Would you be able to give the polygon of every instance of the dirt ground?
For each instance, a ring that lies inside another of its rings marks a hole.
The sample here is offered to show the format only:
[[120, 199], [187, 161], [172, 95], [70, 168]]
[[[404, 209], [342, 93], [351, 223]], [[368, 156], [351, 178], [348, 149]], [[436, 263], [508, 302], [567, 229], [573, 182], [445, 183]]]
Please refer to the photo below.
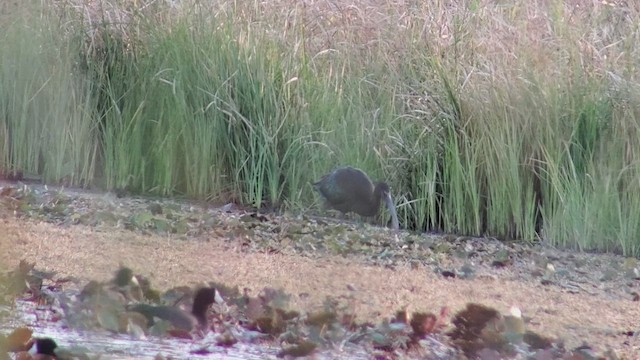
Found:
[[413, 311], [419, 310], [437, 312], [441, 306], [448, 306], [454, 312], [464, 307], [467, 302], [479, 302], [505, 312], [514, 305], [520, 308], [525, 318], [531, 318], [527, 327], [547, 335], [564, 338], [567, 346], [579, 346], [584, 340], [601, 351], [610, 346], [620, 354], [635, 359], [640, 353], [640, 339], [622, 333], [638, 330], [640, 315], [640, 303], [582, 292], [572, 293], [558, 287], [543, 286], [538, 282], [512, 279], [507, 270], [496, 270], [495, 276], [483, 276], [467, 280], [445, 278], [427, 268], [400, 266], [393, 269], [365, 264], [356, 260], [332, 256], [317, 258], [295, 255], [256, 253], [244, 253], [215, 238], [204, 241], [187, 241], [153, 234], [145, 235], [125, 230], [100, 231], [84, 225], [63, 227], [52, 224], [8, 217], [0, 221], [1, 263], [6, 267], [13, 267], [22, 259], [36, 262], [38, 268], [87, 280], [108, 280], [120, 264], [131, 267], [136, 272], [148, 276], [156, 287], [166, 289], [176, 285], [194, 285], [206, 281], [215, 281], [252, 289], [254, 293], [266, 286], [281, 287], [292, 295], [292, 306], [302, 309], [309, 309], [320, 304], [326, 295], [353, 297], [354, 309], [360, 319], [382, 320], [404, 306]]

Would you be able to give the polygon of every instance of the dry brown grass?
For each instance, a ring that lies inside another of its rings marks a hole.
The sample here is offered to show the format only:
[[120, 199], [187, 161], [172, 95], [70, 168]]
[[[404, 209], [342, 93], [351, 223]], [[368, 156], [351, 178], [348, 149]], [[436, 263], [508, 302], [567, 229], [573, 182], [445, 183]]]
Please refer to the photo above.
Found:
[[[587, 74], [603, 76], [610, 69], [629, 70], [639, 59], [636, 44], [640, 36], [637, 26], [640, 10], [636, 1], [565, 1], [543, 0], [513, 3], [505, 1], [469, 0], [423, 2], [398, 0], [351, 0], [343, 2], [327, 0], [287, 0], [243, 2], [190, 0], [186, 1], [90, 0], [57, 0], [57, 9], [71, 9], [82, 15], [87, 24], [94, 28], [108, 24], [124, 32], [135, 32], [143, 21], [171, 23], [176, 17], [197, 15], [205, 18], [232, 21], [246, 31], [265, 32], [273, 38], [285, 42], [291, 51], [297, 51], [302, 44], [312, 56], [334, 49], [349, 57], [375, 54], [384, 56], [392, 63], [415, 49], [429, 49], [436, 54], [440, 54], [444, 62], [455, 63], [463, 67], [490, 72], [501, 70], [540, 72], [552, 78], [567, 70], [568, 63], [579, 65], [574, 71], [583, 71]], [[367, 60], [365, 56], [354, 60]]]

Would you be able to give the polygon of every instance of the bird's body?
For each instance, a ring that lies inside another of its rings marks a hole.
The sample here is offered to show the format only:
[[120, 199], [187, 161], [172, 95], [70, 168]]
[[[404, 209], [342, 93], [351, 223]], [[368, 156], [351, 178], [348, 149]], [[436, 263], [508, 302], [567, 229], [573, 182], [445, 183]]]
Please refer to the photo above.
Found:
[[206, 313], [209, 307], [215, 300], [215, 288], [202, 288], [197, 291], [193, 301], [192, 311], [189, 313], [176, 307], [161, 305], [158, 306], [146, 304], [137, 304], [131, 307], [130, 310], [141, 313], [152, 323], [154, 318], [157, 318], [168, 321], [176, 328], [181, 330], [190, 331], [197, 327], [206, 328], [208, 322], [206, 317]]
[[395, 230], [399, 228], [395, 207], [391, 198], [389, 186], [383, 182], [378, 182], [374, 184], [362, 170], [348, 166], [335, 169], [331, 173], [324, 176], [318, 181], [313, 184], [315, 188], [325, 200], [328, 206], [345, 214], [349, 212], [353, 212], [363, 216], [368, 217], [376, 215], [379, 209], [381, 200], [384, 200], [392, 216], [392, 225]]

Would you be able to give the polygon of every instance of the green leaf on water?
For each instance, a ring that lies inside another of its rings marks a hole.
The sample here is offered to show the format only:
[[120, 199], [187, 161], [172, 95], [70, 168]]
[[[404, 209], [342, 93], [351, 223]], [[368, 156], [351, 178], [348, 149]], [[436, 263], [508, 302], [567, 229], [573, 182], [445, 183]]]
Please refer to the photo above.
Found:
[[182, 235], [187, 233], [189, 231], [189, 227], [188, 223], [185, 219], [181, 219], [174, 224], [173, 228], [175, 233], [178, 234]]
[[116, 224], [118, 220], [117, 216], [112, 213], [113, 212], [105, 211], [99, 211], [95, 214], [95, 218], [97, 222], [102, 223], [105, 225], [107, 225], [111, 226]]
[[150, 326], [148, 331], [150, 335], [155, 336], [162, 337], [166, 335], [168, 331], [172, 326], [171, 322], [164, 320], [157, 320], [151, 327]]
[[163, 233], [167, 233], [170, 231], [171, 227], [168, 221], [161, 219], [157, 218], [153, 218], [152, 221], [156, 230]]
[[147, 226], [153, 219], [153, 215], [149, 212], [142, 212], [133, 216], [131, 220], [134, 226], [135, 226], [139, 228], [143, 228]]
[[99, 325], [103, 328], [110, 331], [114, 332], [118, 332], [119, 328], [119, 318], [113, 308], [109, 307], [102, 307], [96, 310], [96, 315]]

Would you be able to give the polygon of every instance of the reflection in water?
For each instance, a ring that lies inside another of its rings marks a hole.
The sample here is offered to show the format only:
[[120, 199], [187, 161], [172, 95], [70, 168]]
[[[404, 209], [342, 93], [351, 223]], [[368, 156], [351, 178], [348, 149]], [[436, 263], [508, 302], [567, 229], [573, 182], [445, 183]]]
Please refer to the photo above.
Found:
[[[230, 348], [216, 346], [212, 336], [196, 341], [173, 338], [161, 338], [150, 336], [145, 339], [137, 339], [125, 334], [115, 334], [105, 331], [77, 331], [66, 328], [63, 321], [58, 322], [42, 321], [42, 312], [34, 308], [32, 303], [17, 301], [13, 314], [0, 320], [0, 332], [6, 335], [18, 327], [25, 326], [33, 330], [34, 337], [52, 337], [62, 349], [77, 349], [91, 355], [101, 355], [100, 359], [125, 359], [129, 358], [142, 359], [153, 359], [157, 354], [175, 359], [218, 359], [227, 360], [250, 359], [277, 359], [276, 354], [279, 349], [271, 347], [243, 344], [238, 343]], [[200, 355], [190, 353], [203, 348], [207, 349], [208, 354]], [[7, 310], [1, 312], [5, 315]]]
[[[90, 355], [100, 355], [100, 359], [153, 359], [157, 354], [174, 359], [219, 359], [223, 360], [258, 359], [278, 359], [276, 355], [280, 349], [272, 346], [237, 343], [229, 348], [220, 347], [215, 345], [214, 334], [210, 333], [205, 339], [193, 341], [174, 338], [161, 338], [149, 336], [145, 339], [137, 339], [125, 334], [115, 334], [105, 331], [78, 331], [69, 329], [65, 326], [64, 321], [54, 322], [46, 320], [48, 311], [37, 310], [31, 302], [17, 301], [12, 313], [8, 315], [9, 309], [4, 308], [0, 310], [0, 333], [7, 334], [19, 327], [27, 327], [33, 330], [33, 337], [52, 337], [60, 347], [68, 350], [75, 349]], [[317, 354], [315, 358], [320, 359], [333, 359], [338, 358], [361, 359], [368, 357], [360, 350], [353, 349], [347, 353], [331, 351]], [[205, 354], [195, 354], [191, 352], [206, 348]]]

